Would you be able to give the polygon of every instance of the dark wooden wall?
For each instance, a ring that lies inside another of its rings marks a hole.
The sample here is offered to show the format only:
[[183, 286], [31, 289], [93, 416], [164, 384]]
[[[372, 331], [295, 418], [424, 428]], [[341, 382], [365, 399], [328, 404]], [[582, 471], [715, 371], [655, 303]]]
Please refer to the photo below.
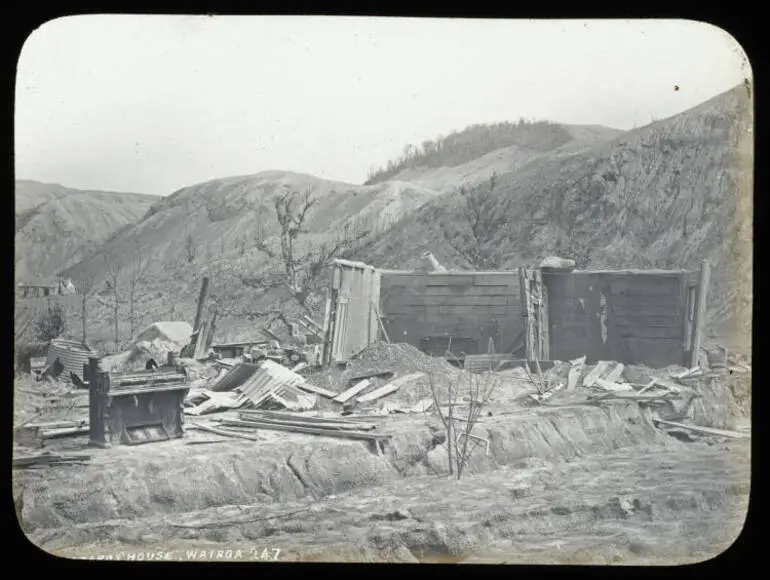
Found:
[[464, 339], [471, 339], [462, 346], [466, 354], [487, 353], [488, 338], [493, 338], [497, 352], [505, 352], [514, 347], [523, 330], [523, 325], [517, 272], [472, 272], [435, 274], [418, 272], [398, 273], [383, 271], [381, 275], [380, 308], [390, 340], [394, 342], [406, 342], [418, 348], [425, 347], [424, 338], [451, 336], [456, 347]]
[[[688, 296], [690, 286], [697, 283], [697, 273], [690, 272], [638, 271], [602, 272], [543, 273], [543, 279], [548, 291], [550, 343], [550, 357], [555, 360], [568, 360], [586, 355], [589, 364], [599, 360], [613, 360], [631, 364], [645, 364], [652, 367], [686, 364], [690, 349]], [[606, 315], [602, 321], [602, 309]]]

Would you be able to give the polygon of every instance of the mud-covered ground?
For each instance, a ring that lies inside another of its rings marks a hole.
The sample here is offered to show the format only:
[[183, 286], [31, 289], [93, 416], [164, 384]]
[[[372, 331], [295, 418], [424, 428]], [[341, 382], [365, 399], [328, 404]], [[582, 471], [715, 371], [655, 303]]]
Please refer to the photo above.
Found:
[[[211, 437], [191, 430], [184, 441], [94, 451], [89, 465], [17, 471], [14, 479], [15, 497], [29, 540], [47, 551], [67, 557], [94, 556], [217, 560], [231, 558], [297, 560], [501, 562], [566, 563], [683, 563], [707, 559], [723, 551], [739, 535], [746, 512], [750, 476], [748, 440], [705, 439], [697, 442], [682, 442], [653, 428], [630, 406], [621, 412], [589, 407], [566, 407], [550, 409], [536, 408], [489, 419], [477, 429], [493, 437], [489, 457], [481, 450], [470, 472], [459, 481], [447, 477], [444, 446], [431, 444], [431, 430], [422, 417], [387, 417], [383, 427], [400, 434], [381, 457], [361, 443], [265, 432], [261, 442], [230, 440], [193, 446], [190, 442]], [[81, 438], [59, 445], [76, 450], [86, 442]]]
[[29, 539], [47, 550], [66, 557], [133, 557], [183, 559], [210, 556], [214, 559], [240, 556], [244, 559], [453, 562], [665, 564], [704, 561], [724, 551], [739, 535], [746, 513], [749, 488], [748, 442], [680, 443], [666, 447], [640, 446], [563, 463], [526, 459], [490, 473], [470, 475], [457, 482], [444, 476], [418, 476], [317, 499], [225, 506], [184, 513], [102, 521], [34, 532]]
[[[50, 451], [89, 454], [90, 460], [82, 465], [14, 470], [13, 493], [21, 527], [32, 542], [48, 552], [67, 557], [100, 557], [133, 559], [256, 560], [660, 564], [704, 561], [724, 551], [740, 533], [746, 514], [750, 479], [750, 440], [693, 435], [690, 441], [679, 440], [657, 427], [649, 411], [632, 402], [592, 404], [581, 389], [563, 393], [541, 406], [526, 400], [533, 386], [513, 373], [499, 373], [504, 384], [473, 432], [489, 440], [489, 448], [479, 447], [460, 482], [450, 477], [441, 424], [432, 413], [371, 416], [379, 432], [393, 435], [382, 454], [360, 442], [273, 431], [250, 432], [257, 441], [227, 438], [191, 428], [197, 423], [216, 425], [215, 417], [188, 418], [185, 439], [132, 447], [89, 449], [84, 435], [50, 442]], [[695, 387], [702, 396], [692, 408], [692, 422], [710, 427], [749, 431], [750, 376], [744, 376], [737, 387], [732, 377]], [[403, 401], [410, 404], [425, 394], [416, 386]], [[17, 388], [17, 398], [33, 396]]]

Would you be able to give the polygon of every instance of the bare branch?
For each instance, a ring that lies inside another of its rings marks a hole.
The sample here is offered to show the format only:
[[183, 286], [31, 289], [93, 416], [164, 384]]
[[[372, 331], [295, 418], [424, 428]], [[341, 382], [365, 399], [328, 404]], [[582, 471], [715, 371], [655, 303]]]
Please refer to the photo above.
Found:
[[470, 188], [462, 186], [458, 192], [463, 201], [460, 211], [464, 221], [465, 227], [458, 230], [444, 228], [444, 235], [448, 242], [458, 254], [475, 267], [487, 269], [494, 269], [499, 267], [501, 262], [497, 245], [493, 243], [498, 231], [507, 223], [506, 213], [498, 210], [495, 197], [492, 195], [497, 183], [496, 175], [494, 173], [487, 182]]

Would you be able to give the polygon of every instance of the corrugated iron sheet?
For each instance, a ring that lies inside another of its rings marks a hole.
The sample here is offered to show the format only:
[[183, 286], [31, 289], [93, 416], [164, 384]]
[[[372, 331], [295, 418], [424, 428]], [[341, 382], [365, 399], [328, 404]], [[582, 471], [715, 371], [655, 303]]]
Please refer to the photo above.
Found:
[[61, 339], [54, 339], [50, 344], [47, 355], [46, 360], [47, 365], [53, 364], [57, 358], [64, 367], [63, 378], [68, 379], [71, 372], [82, 378], [84, 365], [88, 363], [88, 358], [96, 356], [96, 352], [79, 342]]
[[264, 360], [249, 379], [236, 389], [257, 408], [266, 405], [271, 406], [275, 404], [290, 408], [310, 408], [315, 404], [316, 396], [302, 391], [297, 387], [304, 383], [304, 378], [279, 364], [269, 360]]
[[257, 364], [241, 363], [232, 368], [214, 384], [211, 390], [217, 392], [230, 391], [243, 384], [252, 377], [259, 367]]

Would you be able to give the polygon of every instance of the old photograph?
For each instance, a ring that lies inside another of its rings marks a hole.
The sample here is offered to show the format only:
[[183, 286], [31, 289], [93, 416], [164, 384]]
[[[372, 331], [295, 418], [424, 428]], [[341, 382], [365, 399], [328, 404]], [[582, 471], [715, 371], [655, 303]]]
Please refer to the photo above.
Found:
[[751, 480], [751, 442], [754, 93], [751, 63], [736, 37], [713, 24], [689, 20], [537, 20], [367, 17], [93, 14], [57, 18], [33, 30], [19, 53], [15, 92], [14, 378], [12, 491], [19, 531], [42, 552], [69, 559], [138, 561], [676, 565], [708, 561], [730, 549], [745, 527]]

